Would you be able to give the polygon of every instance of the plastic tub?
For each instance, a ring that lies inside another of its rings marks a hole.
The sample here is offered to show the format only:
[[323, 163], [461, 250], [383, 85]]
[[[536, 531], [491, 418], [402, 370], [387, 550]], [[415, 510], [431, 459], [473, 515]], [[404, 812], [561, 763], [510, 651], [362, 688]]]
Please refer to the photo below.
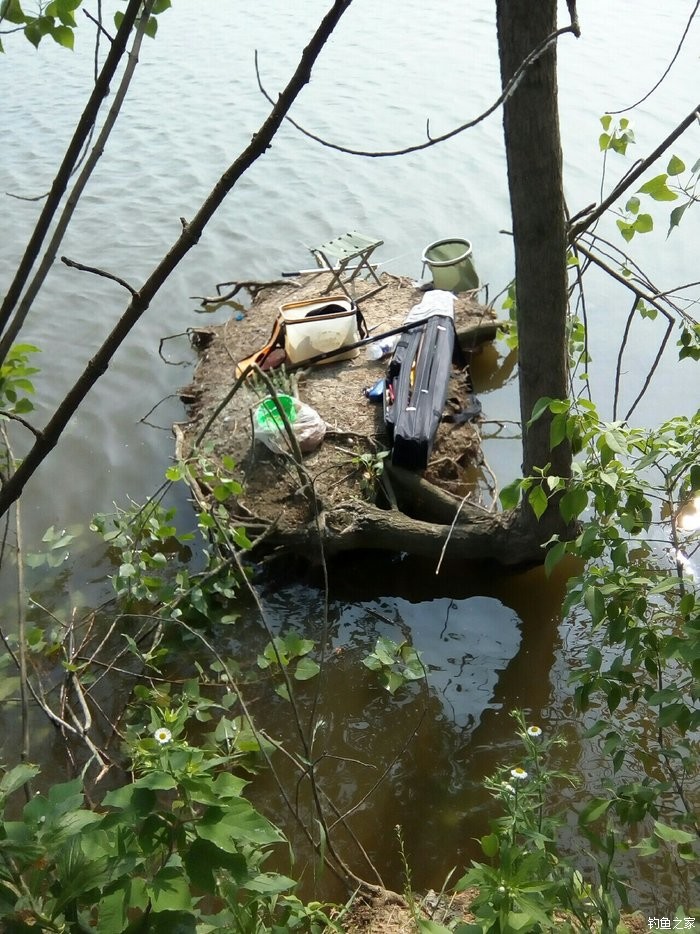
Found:
[[[282, 428], [284, 424], [275, 399], [268, 397], [261, 402], [257, 408], [255, 416], [256, 422], [261, 429]], [[285, 394], [277, 394], [277, 400], [285, 413], [290, 423], [294, 422], [296, 418], [296, 411], [293, 397]]]
[[[334, 295], [327, 298], [314, 298], [297, 302], [281, 304], [281, 312], [285, 327], [285, 349], [288, 361], [292, 364], [301, 363], [319, 354], [330, 352], [356, 342], [359, 338], [356, 308], [343, 296]], [[327, 362], [336, 362], [357, 356], [359, 350], [355, 349], [344, 353], [335, 355]]]
[[457, 238], [450, 238], [437, 241], [425, 248], [422, 259], [424, 264], [430, 267], [435, 288], [456, 293], [465, 291], [474, 290], [480, 288], [480, 282], [472, 261], [472, 249], [471, 242], [465, 239]]

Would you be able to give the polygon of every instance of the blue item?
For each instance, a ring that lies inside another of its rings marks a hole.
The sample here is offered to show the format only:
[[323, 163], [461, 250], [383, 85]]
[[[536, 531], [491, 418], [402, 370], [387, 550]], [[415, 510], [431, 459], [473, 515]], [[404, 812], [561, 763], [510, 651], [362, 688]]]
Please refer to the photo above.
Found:
[[364, 389], [364, 394], [370, 402], [377, 403], [383, 399], [386, 387], [386, 381], [383, 377], [372, 386], [372, 387]]

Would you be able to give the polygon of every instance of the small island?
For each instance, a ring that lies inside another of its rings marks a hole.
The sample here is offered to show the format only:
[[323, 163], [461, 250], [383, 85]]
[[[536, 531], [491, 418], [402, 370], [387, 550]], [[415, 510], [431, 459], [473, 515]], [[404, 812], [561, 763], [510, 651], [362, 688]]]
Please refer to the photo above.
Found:
[[[188, 407], [188, 422], [175, 426], [177, 455], [180, 460], [190, 459], [195, 449], [204, 450], [219, 468], [240, 483], [242, 493], [225, 500], [231, 522], [244, 528], [251, 540], [268, 549], [305, 553], [311, 559], [322, 544], [326, 555], [362, 547], [396, 550], [439, 556], [450, 538], [464, 546], [465, 535], [491, 534], [502, 518], [483, 506], [473, 480], [473, 468], [482, 462], [478, 422], [457, 417], [470, 403], [469, 371], [456, 365], [452, 368], [444, 421], [439, 426], [427, 470], [411, 471], [392, 465], [382, 405], [371, 402], [364, 393], [385, 376], [388, 358], [372, 360], [363, 347], [354, 358], [285, 371], [284, 366], [237, 381], [237, 364], [266, 344], [281, 305], [324, 294], [324, 275], [307, 274], [285, 281], [237, 284], [224, 296], [202, 300], [220, 304], [246, 288], [252, 299], [244, 312], [237, 305], [225, 324], [194, 330], [192, 338], [200, 353], [193, 381], [181, 394]], [[255, 440], [255, 411], [272, 386], [276, 392], [288, 393], [315, 410], [327, 426], [322, 444], [299, 460], [298, 454], [276, 455]], [[411, 278], [382, 273], [379, 291], [359, 282], [357, 301], [371, 336], [399, 327], [424, 293]], [[475, 292], [457, 295], [454, 303], [456, 335], [466, 359], [481, 343], [495, 339], [498, 325], [493, 309], [478, 302]], [[194, 469], [193, 491], [200, 504], [213, 503], [212, 488]]]

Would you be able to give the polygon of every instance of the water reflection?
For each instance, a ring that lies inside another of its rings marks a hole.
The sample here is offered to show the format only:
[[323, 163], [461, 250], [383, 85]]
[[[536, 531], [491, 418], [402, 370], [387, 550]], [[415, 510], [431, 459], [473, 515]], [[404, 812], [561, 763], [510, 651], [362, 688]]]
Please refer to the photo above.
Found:
[[[488, 567], [444, 565], [437, 579], [434, 565], [412, 558], [379, 557], [369, 554], [332, 564], [327, 630], [328, 658], [322, 681], [319, 708], [322, 718], [315, 749], [324, 788], [342, 812], [353, 809], [348, 822], [387, 886], [400, 889], [402, 868], [394, 826], [401, 825], [414, 883], [418, 888], [440, 887], [451, 867], [466, 865], [477, 853], [473, 839], [486, 831], [492, 811], [490, 798], [481, 788], [481, 779], [503, 761], [518, 756], [509, 710], [522, 705], [537, 720], [552, 705], [549, 671], [553, 661], [566, 571], [547, 581], [541, 569], [506, 575]], [[323, 639], [323, 597], [312, 585], [289, 584], [264, 592], [264, 606], [274, 632], [297, 628], [308, 636]], [[380, 636], [409, 641], [421, 654], [428, 673], [427, 681], [405, 686], [392, 698], [361, 663]], [[283, 820], [302, 864], [309, 859], [308, 846], [280, 806], [272, 775], [263, 774], [252, 789], [258, 803]], [[285, 703], [275, 696], [257, 705], [262, 726], [293, 746], [297, 743]], [[360, 874], [370, 878], [369, 866], [349, 834], [338, 825], [336, 843], [345, 857]], [[253, 644], [258, 652], [268, 638], [252, 616], [238, 635], [249, 653]], [[310, 682], [296, 691], [305, 720], [315, 688]], [[305, 783], [298, 790], [298, 803], [309, 824], [313, 816]], [[343, 896], [327, 874], [319, 890], [326, 896]], [[279, 762], [286, 785], [297, 788], [297, 776]]]

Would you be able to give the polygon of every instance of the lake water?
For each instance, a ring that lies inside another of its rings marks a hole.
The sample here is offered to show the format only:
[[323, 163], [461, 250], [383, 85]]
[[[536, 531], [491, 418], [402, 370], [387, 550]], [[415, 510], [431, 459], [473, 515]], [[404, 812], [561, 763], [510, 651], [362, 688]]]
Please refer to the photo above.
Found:
[[[322, 148], [285, 125], [270, 150], [237, 185], [195, 249], [175, 271], [26, 492], [23, 515], [30, 549], [48, 526], [74, 526], [130, 496], [140, 501], [155, 489], [172, 457], [171, 423], [185, 417], [176, 390], [190, 380], [193, 356], [184, 337], [166, 343], [164, 352], [176, 365], [168, 367], [158, 355], [159, 340], [203, 323], [192, 297], [211, 293], [219, 280], [271, 278], [309, 264], [308, 248], [353, 227], [384, 239], [379, 258], [389, 272], [419, 276], [424, 246], [449, 235], [470, 238], [478, 271], [494, 296], [512, 276], [509, 211], [500, 113], [442, 146], [398, 159], [360, 159]], [[511, 577], [445, 568], [439, 577], [417, 563], [380, 559], [364, 564], [347, 561], [349, 584], [336, 567], [333, 597], [340, 683], [353, 683], [343, 666], [378, 635], [410, 635], [432, 671], [431, 729], [405, 766], [397, 765], [376, 806], [390, 823], [411, 821], [406, 833], [416, 884], [441, 886], [441, 875], [469, 850], [474, 828], [485, 824], [486, 804], [478, 790], [479, 778], [514, 749], [507, 710], [519, 704], [544, 723], [575, 732], [565, 675], [572, 629], [558, 616], [563, 580], [546, 581], [539, 570]], [[113, 137], [81, 203], [60, 253], [87, 265], [107, 269], [138, 286], [179, 234], [181, 216], [189, 217], [264, 119], [269, 108], [257, 87], [252, 54], [257, 48], [263, 84], [273, 96], [284, 86], [326, 3], [259, 0], [252, 13], [241, 5], [198, 0], [162, 14], [156, 42], [145, 41], [137, 75]], [[356, 0], [323, 54], [292, 115], [317, 135], [351, 146], [383, 150], [422, 141], [428, 117], [434, 135], [484, 111], [500, 90], [492, 0], [475, 0], [461, 8], [442, 2]], [[566, 193], [571, 214], [598, 199], [602, 161], [598, 149], [599, 115], [634, 103], [655, 83], [673, 54], [693, 4], [641, 4], [636, 0], [591, 0], [581, 5], [582, 39], [565, 36], [558, 47]], [[46, 191], [84, 101], [92, 67], [90, 27], [81, 23], [74, 55], [45, 42], [38, 53], [14, 36], [0, 64], [0, 191], [32, 197]], [[56, 264], [23, 334], [42, 348], [37, 420], [44, 418], [79, 373], [127, 302], [118, 285]], [[697, 104], [699, 26], [697, 22], [662, 88], [632, 114], [638, 143], [631, 158], [609, 157], [606, 188], [660, 141]], [[380, 761], [393, 754], [409, 726], [408, 703], [393, 705], [364, 681], [355, 698], [328, 699], [329, 737]], [[631, 299], [625, 291], [591, 274], [588, 286], [592, 388], [605, 416], [611, 414], [615, 358]], [[661, 204], [655, 233], [634, 241], [635, 254], [661, 291], [696, 279], [700, 212], [691, 210], [669, 241], [665, 240], [667, 208]], [[646, 425], [697, 407], [697, 373], [691, 362], [677, 363], [672, 345], [635, 419]], [[500, 344], [477, 366], [476, 377], [488, 419], [517, 419], [514, 373], [498, 370], [509, 358]], [[9, 280], [39, 211], [38, 203], [3, 197], [0, 287]], [[52, 592], [59, 616], [88, 594], [100, 594], [108, 566], [94, 551], [77, 556]], [[636, 396], [662, 336], [661, 322], [637, 322], [625, 360], [624, 404]], [[292, 583], [267, 596], [274, 624], [314, 628], [316, 590]], [[518, 442], [486, 440], [485, 454], [503, 485], [519, 472]], [[386, 838], [372, 849], [391, 877], [397, 870], [397, 846]], [[697, 126], [672, 148], [692, 166], [700, 149]], [[622, 246], [612, 220], [598, 228]], [[257, 625], [251, 610], [242, 631], [253, 634]], [[224, 320], [223, 312], [204, 318], [206, 324]], [[367, 813], [367, 829], [376, 821], [376, 810]]]

